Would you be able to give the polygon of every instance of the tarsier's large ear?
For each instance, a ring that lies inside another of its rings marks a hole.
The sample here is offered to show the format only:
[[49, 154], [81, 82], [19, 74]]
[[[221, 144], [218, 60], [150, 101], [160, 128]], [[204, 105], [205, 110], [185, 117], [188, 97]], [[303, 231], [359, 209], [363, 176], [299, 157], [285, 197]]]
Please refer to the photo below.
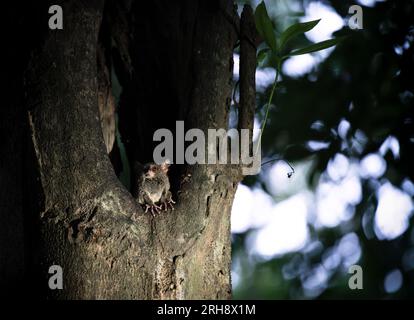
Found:
[[161, 165], [161, 170], [165, 173], [167, 173], [169, 169], [170, 163], [170, 159], [169, 161], [168, 159], [164, 161]]

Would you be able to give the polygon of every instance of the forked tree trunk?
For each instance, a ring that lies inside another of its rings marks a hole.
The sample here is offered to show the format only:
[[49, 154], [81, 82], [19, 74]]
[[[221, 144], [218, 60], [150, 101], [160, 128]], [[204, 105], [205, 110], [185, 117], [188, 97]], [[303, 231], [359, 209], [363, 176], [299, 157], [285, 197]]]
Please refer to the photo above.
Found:
[[[150, 159], [152, 155], [152, 133], [159, 127], [174, 128], [176, 120], [184, 120], [187, 128], [197, 127], [205, 131], [209, 128], [227, 128], [232, 84], [232, 54], [237, 38], [238, 20], [231, 1], [152, 1], [150, 5], [127, 1], [63, 1], [64, 30], [43, 30], [41, 43], [32, 53], [25, 77], [29, 125], [31, 136], [29, 147], [34, 149], [34, 162], [27, 167], [33, 171], [32, 204], [28, 213], [33, 220], [39, 219], [39, 242], [33, 245], [39, 253], [31, 262], [40, 265], [42, 293], [51, 298], [79, 299], [226, 299], [231, 297], [230, 265], [231, 261], [230, 212], [237, 185], [242, 178], [240, 165], [212, 165], [176, 166], [171, 176], [176, 209], [155, 217], [145, 213], [118, 179], [108, 157], [100, 125], [98, 102], [98, 81], [97, 54], [99, 29], [106, 23], [108, 27], [110, 60], [114, 63], [123, 91], [121, 98], [119, 127], [130, 161]], [[60, 265], [63, 269], [63, 290], [48, 290], [48, 270], [51, 265]]]

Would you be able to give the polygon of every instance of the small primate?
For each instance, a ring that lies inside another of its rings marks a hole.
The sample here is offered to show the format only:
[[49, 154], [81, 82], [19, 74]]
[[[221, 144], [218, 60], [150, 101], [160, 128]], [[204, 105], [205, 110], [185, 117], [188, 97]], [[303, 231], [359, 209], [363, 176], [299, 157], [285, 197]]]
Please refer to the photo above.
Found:
[[136, 171], [137, 173], [136, 190], [133, 195], [138, 199], [138, 203], [142, 205], [146, 214], [149, 210], [154, 217], [155, 213], [159, 213], [163, 210], [167, 211], [170, 207], [173, 211], [175, 202], [172, 200], [172, 196], [170, 190], [170, 185], [168, 175], [169, 163], [166, 161], [159, 165], [152, 163], [148, 163], [143, 166], [136, 162]]

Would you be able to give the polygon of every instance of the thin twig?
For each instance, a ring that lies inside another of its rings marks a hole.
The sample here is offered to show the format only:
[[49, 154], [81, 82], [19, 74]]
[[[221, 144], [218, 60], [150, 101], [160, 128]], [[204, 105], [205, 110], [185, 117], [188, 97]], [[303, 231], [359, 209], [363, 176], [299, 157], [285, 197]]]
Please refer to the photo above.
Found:
[[276, 69], [275, 81], [274, 82], [269, 98], [266, 108], [265, 116], [263, 122], [258, 140], [259, 141], [259, 145], [258, 143], [255, 153], [255, 157], [256, 156], [258, 151], [259, 151], [259, 147], [261, 144], [261, 140], [262, 136], [267, 120], [271, 102], [273, 98], [274, 93], [277, 86], [278, 81], [280, 72], [280, 67], [279, 65]]

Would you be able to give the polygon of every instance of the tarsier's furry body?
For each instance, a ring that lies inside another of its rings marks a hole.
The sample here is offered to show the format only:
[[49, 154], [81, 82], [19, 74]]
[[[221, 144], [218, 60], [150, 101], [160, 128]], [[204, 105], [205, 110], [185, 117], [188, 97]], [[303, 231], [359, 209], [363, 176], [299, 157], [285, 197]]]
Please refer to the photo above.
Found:
[[155, 212], [159, 213], [162, 210], [168, 210], [168, 208], [174, 209], [173, 204], [176, 203], [172, 200], [172, 196], [170, 190], [170, 185], [168, 175], [169, 164], [165, 162], [159, 165], [153, 163], [149, 163], [143, 166], [139, 164], [136, 164], [137, 177], [136, 190], [135, 195], [139, 203], [145, 208], [145, 212], [149, 211], [154, 215]]

